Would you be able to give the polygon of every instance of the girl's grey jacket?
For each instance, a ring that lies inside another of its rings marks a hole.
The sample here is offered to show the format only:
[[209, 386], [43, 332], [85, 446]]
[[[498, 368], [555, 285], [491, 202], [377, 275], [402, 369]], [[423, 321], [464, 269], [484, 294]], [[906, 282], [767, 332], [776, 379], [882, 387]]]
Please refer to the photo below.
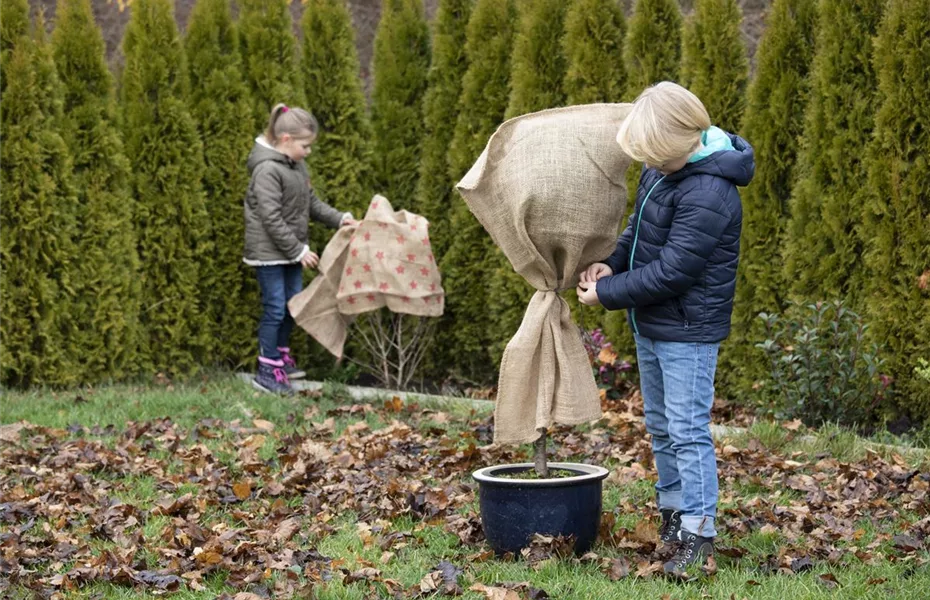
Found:
[[338, 228], [352, 214], [340, 212], [318, 198], [310, 185], [308, 170], [304, 161], [295, 161], [278, 151], [261, 136], [256, 139], [247, 161], [251, 179], [244, 203], [245, 233], [244, 262], [252, 266], [264, 266], [296, 263], [309, 251], [308, 240], [309, 219], [313, 219], [333, 228]]

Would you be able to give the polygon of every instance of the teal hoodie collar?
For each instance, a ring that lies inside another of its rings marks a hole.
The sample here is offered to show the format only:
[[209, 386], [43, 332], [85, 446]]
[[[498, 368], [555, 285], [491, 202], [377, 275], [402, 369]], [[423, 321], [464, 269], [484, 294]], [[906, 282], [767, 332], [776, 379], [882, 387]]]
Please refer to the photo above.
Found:
[[735, 149], [728, 135], [721, 129], [715, 126], [712, 126], [702, 132], [701, 141], [701, 147], [688, 159], [688, 163], [696, 162], [705, 158], [717, 152], [724, 151], [732, 151]]

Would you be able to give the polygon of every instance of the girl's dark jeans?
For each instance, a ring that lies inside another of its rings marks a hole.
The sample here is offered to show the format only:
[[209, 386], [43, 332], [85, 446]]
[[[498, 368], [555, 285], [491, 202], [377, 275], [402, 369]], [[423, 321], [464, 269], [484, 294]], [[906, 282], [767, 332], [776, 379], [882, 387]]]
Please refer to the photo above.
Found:
[[295, 322], [287, 310], [287, 301], [301, 291], [303, 286], [302, 266], [298, 263], [294, 264], [263, 266], [255, 267], [261, 293], [263, 310], [258, 329], [260, 356], [275, 360], [281, 359], [278, 347], [287, 347], [289, 337]]

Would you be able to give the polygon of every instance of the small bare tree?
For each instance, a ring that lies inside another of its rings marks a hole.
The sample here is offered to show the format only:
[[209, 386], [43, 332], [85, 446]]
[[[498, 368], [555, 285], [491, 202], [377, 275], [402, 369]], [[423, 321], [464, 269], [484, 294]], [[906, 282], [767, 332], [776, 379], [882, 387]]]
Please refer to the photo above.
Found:
[[355, 325], [355, 332], [364, 349], [363, 356], [348, 359], [375, 376], [381, 384], [390, 389], [406, 389], [416, 372], [432, 340], [435, 320], [432, 318], [394, 313], [384, 308], [360, 316]]

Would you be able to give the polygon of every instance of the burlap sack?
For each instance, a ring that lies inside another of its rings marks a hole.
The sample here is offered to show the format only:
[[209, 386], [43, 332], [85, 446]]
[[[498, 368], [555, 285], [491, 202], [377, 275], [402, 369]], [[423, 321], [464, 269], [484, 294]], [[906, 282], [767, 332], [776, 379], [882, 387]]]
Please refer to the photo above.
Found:
[[626, 202], [625, 174], [631, 160], [616, 145], [616, 132], [632, 106], [628, 104], [595, 104], [548, 110], [515, 118], [501, 125], [473, 167], [457, 185], [466, 203], [515, 268], [538, 291], [531, 299], [521, 326], [507, 346], [501, 362], [495, 420], [495, 443], [525, 443], [540, 437], [537, 430], [556, 423], [577, 424], [598, 419], [601, 415], [598, 391], [577, 325], [572, 322], [569, 307], [556, 292], [575, 287], [582, 270], [592, 263], [607, 257], [613, 251]]
[[340, 228], [327, 245], [320, 259], [319, 274], [308, 287], [290, 300], [288, 307], [298, 326], [304, 329], [332, 354], [341, 358], [349, 324], [358, 314], [387, 307], [393, 312], [428, 317], [442, 316], [444, 308], [444, 292], [429, 241], [427, 219], [405, 211], [394, 211], [388, 200], [381, 196], [374, 196], [364, 219], [356, 226]]

